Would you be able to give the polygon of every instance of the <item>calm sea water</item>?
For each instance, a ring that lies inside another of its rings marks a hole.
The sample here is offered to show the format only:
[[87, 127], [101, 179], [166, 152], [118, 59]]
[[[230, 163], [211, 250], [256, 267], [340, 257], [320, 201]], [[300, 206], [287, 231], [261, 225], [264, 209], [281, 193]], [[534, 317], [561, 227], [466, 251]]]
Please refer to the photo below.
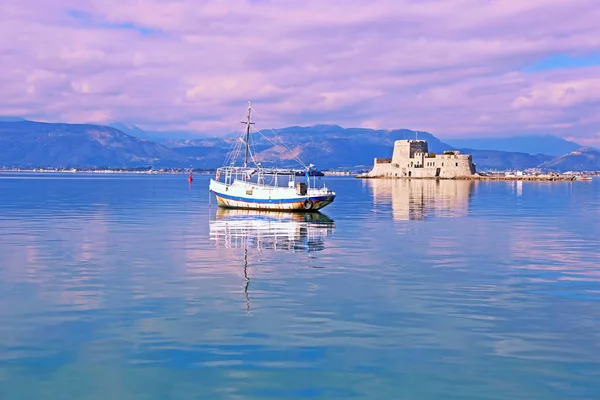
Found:
[[349, 178], [330, 178], [326, 182], [339, 193], [335, 203], [316, 215], [265, 214], [217, 210], [214, 200], [209, 208], [208, 177], [199, 175], [189, 186], [185, 175], [0, 174], [0, 399], [230, 399], [599, 399], [600, 391], [600, 182], [536, 183], [444, 181], [366, 181]]

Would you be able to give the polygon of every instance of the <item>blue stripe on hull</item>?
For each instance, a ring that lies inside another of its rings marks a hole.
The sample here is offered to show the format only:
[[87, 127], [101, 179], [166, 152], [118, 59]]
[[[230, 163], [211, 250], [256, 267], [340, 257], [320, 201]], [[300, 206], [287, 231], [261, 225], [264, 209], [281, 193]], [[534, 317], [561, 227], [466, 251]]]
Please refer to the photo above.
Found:
[[[245, 209], [255, 209], [260, 210], [283, 211], [311, 212], [320, 210], [333, 202], [335, 195], [313, 196], [309, 198], [305, 197], [292, 199], [270, 200], [263, 200], [251, 199], [254, 201], [247, 201], [247, 199], [236, 196], [224, 195], [215, 192], [219, 206], [224, 208]], [[304, 204], [306, 200], [311, 200], [312, 205], [309, 209], [305, 208]]]
[[309, 209], [305, 209], [302, 204], [297, 204], [299, 205], [293, 207], [285, 208], [281, 205], [273, 204], [256, 203], [238, 204], [227, 204], [219, 203], [219, 207], [233, 209], [260, 210], [264, 211], [283, 212], [315, 212], [319, 211], [323, 208], [330, 204], [332, 202], [321, 202], [317, 203], [314, 203], [313, 207]]
[[250, 203], [267, 204], [297, 203], [303, 202], [307, 199], [309, 199], [313, 202], [327, 201], [332, 202], [335, 197], [331, 195], [317, 196], [306, 198], [308, 197], [302, 197], [290, 199], [256, 199], [239, 197], [237, 196], [225, 195], [221, 193], [215, 193], [216, 197], [221, 197], [225, 199]]

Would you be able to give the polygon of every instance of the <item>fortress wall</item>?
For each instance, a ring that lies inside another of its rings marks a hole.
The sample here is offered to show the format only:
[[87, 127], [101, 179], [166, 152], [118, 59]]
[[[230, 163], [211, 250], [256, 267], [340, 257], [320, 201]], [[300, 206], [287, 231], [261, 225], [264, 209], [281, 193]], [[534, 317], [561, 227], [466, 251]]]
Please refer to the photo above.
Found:
[[400, 177], [399, 172], [400, 174], [399, 168], [392, 166], [392, 163], [376, 163], [373, 168], [368, 175], [370, 177], [387, 177], [391, 178], [396, 177]]
[[440, 177], [445, 178], [467, 177], [473, 175], [475, 172], [472, 163], [472, 159], [470, 155], [457, 154], [453, 155], [443, 154], [445, 155], [439, 155], [435, 157], [435, 167], [440, 169]]

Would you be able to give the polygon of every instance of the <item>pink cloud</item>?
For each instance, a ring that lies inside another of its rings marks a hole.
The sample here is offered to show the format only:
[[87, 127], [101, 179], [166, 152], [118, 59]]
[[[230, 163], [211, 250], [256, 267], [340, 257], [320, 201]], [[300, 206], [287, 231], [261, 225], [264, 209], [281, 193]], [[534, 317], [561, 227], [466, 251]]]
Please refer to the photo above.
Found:
[[600, 49], [600, 10], [592, 0], [539, 0], [525, 1], [434, 0], [419, 2], [405, 0], [301, 1], [193, 0], [126, 2], [112, 0], [84, 1], [9, 0], [0, 6], [0, 59], [3, 67], [0, 82], [5, 94], [0, 101], [0, 114], [22, 115], [45, 120], [76, 122], [107, 120], [135, 123], [146, 129], [223, 133], [236, 128], [246, 102], [253, 99], [266, 127], [296, 124], [334, 123], [346, 126], [425, 129], [443, 138], [474, 134], [498, 136], [525, 132], [553, 133], [600, 145], [600, 123], [597, 119], [600, 67], [593, 67], [524, 72], [525, 68], [555, 53], [589, 57]]

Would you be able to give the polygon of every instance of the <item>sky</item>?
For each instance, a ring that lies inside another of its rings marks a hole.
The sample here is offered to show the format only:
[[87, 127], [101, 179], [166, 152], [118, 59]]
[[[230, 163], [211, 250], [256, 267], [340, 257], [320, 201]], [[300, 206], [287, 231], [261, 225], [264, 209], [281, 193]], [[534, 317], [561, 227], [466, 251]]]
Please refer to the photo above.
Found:
[[406, 128], [431, 132], [441, 138], [512, 136], [526, 134], [553, 134], [587, 145], [600, 145], [600, 8], [597, 0], [242, 0], [51, 0], [5, 0], [0, 3], [0, 114], [52, 122], [128, 123], [149, 131], [182, 132], [217, 135], [240, 130], [248, 100], [253, 102], [257, 124], [260, 128], [322, 124], [383, 129]]

